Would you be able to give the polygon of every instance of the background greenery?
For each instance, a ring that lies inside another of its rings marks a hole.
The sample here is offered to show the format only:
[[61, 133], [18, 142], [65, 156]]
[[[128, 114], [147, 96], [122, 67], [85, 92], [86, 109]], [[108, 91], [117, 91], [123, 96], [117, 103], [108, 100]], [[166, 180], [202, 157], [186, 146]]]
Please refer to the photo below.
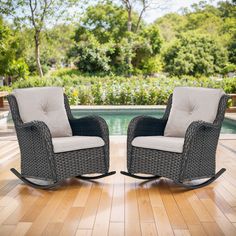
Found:
[[[10, 23], [0, 14], [0, 74], [10, 83], [11, 87], [0, 87], [1, 90], [10, 90], [17, 87], [24, 87], [57, 85], [64, 86], [72, 104], [163, 104], [176, 85], [191, 86], [220, 87], [229, 93], [236, 93], [236, 81], [235, 77], [236, 63], [236, 8], [235, 1], [227, 1], [219, 2], [217, 6], [212, 6], [203, 1], [193, 5], [191, 9], [183, 9], [181, 14], [171, 13], [159, 18], [153, 24], [147, 24], [142, 19], [138, 28], [133, 27], [131, 31], [127, 31], [127, 25], [128, 17], [126, 9], [121, 5], [117, 5], [112, 1], [101, 1], [96, 4], [88, 7], [78, 22], [61, 23], [50, 27], [46, 27], [42, 29], [40, 41], [41, 45], [41, 64], [45, 76], [41, 78], [37, 76], [36, 63], [34, 57], [34, 42], [32, 38], [32, 28], [25, 26], [18, 27], [14, 22]], [[132, 12], [132, 22], [135, 26], [139, 20], [137, 12]], [[71, 69], [62, 69], [68, 67]]]
[[71, 105], [81, 104], [84, 105], [106, 105], [110, 104], [117, 105], [147, 105], [166, 104], [168, 98], [176, 86], [189, 86], [215, 88], [223, 88], [226, 93], [236, 93], [236, 78], [225, 78], [222, 80], [216, 80], [216, 78], [202, 77], [197, 79], [192, 76], [184, 76], [180, 77], [174, 76], [173, 77], [162, 75], [158, 77], [150, 77], [146, 78], [135, 76], [130, 77], [114, 76], [101, 76], [103, 77], [80, 74], [78, 70], [62, 69], [43, 78], [35, 77], [31, 77], [26, 80], [21, 79], [14, 83], [12, 87], [4, 87], [1, 89], [11, 91], [12, 89], [17, 88], [37, 87], [46, 86], [63, 86], [68, 97]]

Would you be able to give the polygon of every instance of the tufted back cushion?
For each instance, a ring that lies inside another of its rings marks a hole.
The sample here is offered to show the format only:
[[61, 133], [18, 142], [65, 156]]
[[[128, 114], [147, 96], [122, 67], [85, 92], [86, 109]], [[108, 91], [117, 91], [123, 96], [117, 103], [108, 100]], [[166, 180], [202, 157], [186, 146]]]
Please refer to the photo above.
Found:
[[36, 120], [45, 122], [49, 129], [51, 133], [52, 137], [59, 137], [72, 136], [72, 131], [68, 119], [65, 108], [64, 101], [63, 89], [59, 87], [36, 87], [38, 88], [15, 89], [13, 92], [13, 94], [16, 98], [18, 105], [21, 118], [23, 122], [30, 122]]
[[203, 121], [213, 123], [216, 117], [219, 103], [220, 99], [224, 93], [221, 89], [198, 88], [190, 87], [175, 87], [173, 94], [172, 105], [170, 113], [164, 133], [164, 136], [180, 137], [184, 137], [187, 129], [190, 124], [194, 121], [202, 120]]

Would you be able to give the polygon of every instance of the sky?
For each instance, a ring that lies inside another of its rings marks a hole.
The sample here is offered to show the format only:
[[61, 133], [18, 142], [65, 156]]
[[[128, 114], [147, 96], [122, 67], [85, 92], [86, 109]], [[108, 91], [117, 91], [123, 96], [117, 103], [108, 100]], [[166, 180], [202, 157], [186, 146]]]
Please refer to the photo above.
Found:
[[[183, 8], [190, 8], [192, 4], [198, 3], [201, 1], [197, 0], [168, 0], [170, 1], [166, 0], [164, 1], [167, 2], [165, 9], [156, 9], [148, 10], [145, 15], [144, 18], [144, 19], [147, 23], [151, 23], [155, 21], [158, 18], [168, 13], [173, 12], [180, 12], [180, 9]], [[208, 0], [205, 2], [207, 2], [212, 5], [217, 5], [217, 2], [219, 2], [219, 0]]]
[[[155, 2], [160, 4], [161, 8], [155, 7], [148, 10], [146, 12], [143, 17], [144, 21], [148, 23], [152, 23], [153, 22], [158, 18], [168, 13], [173, 12], [177, 12], [181, 13], [181, 8], [190, 8], [192, 4], [198, 3], [202, 1], [200, 0], [150, 0], [155, 3]], [[70, 10], [70, 14], [75, 14], [75, 13], [81, 16], [80, 12], [80, 8], [76, 7], [71, 9]], [[212, 5], [216, 5], [220, 1], [226, 1], [224, 0], [203, 0]], [[90, 3], [86, 6], [92, 5], [96, 5], [96, 3], [100, 0], [92, 0], [87, 2]], [[121, 0], [111, 0], [115, 2], [113, 3], [121, 4]], [[51, 23], [50, 24], [50, 19], [46, 26], [50, 26], [49, 27], [55, 24]], [[9, 19], [8, 17], [9, 22], [12, 22], [10, 17]], [[60, 24], [60, 20], [56, 22], [58, 23], [59, 22]], [[61, 19], [61, 22], [63, 22], [63, 19]], [[82, 10], [81, 8], [81, 12], [82, 14]], [[75, 17], [76, 19], [79, 17]], [[165, 6], [164, 8], [162, 7]]]

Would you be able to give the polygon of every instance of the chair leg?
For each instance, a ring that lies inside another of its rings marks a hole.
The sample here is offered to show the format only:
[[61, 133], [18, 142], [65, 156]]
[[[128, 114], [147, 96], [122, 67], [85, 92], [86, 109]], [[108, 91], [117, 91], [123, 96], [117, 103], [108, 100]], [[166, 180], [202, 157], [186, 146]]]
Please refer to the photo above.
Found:
[[202, 183], [194, 185], [195, 184], [185, 184], [181, 182], [174, 182], [178, 185], [184, 187], [188, 189], [195, 189], [203, 187], [208, 185], [213, 182], [225, 172], [226, 170], [227, 169], [223, 168], [222, 169], [218, 171], [215, 175], [206, 181]]
[[142, 176], [133, 174], [128, 172], [122, 171], [120, 171], [121, 174], [127, 176], [139, 179], [148, 180], [160, 178], [162, 177], [157, 175], [151, 176]]
[[102, 178], [116, 174], [116, 171], [113, 171], [103, 174], [95, 176], [87, 176], [79, 175], [81, 176], [76, 176], [76, 178], [87, 180], [90, 180]]
[[12, 173], [13, 173], [21, 180], [26, 184], [30, 186], [38, 189], [42, 189], [45, 190], [54, 188], [59, 185], [59, 182], [55, 182], [54, 184], [42, 185], [37, 184], [32, 182], [21, 175], [16, 169], [12, 168], [10, 169]]

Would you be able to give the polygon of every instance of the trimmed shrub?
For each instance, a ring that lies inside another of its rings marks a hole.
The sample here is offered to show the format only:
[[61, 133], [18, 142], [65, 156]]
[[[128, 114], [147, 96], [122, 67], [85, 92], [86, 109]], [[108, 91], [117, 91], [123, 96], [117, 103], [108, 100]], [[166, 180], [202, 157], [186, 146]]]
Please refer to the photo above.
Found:
[[21, 79], [13, 84], [12, 88], [40, 87], [43, 86], [61, 86], [65, 88], [65, 92], [68, 96], [71, 105], [83, 104], [84, 105], [131, 105], [147, 105], [166, 104], [169, 96], [173, 91], [176, 86], [189, 86], [200, 87], [219, 88], [223, 88], [226, 93], [236, 93], [236, 78], [227, 78], [220, 80], [213, 78], [209, 78], [205, 77], [197, 78], [190, 76], [183, 76], [182, 78], [176, 77], [166, 77], [165, 75], [161, 75], [157, 78], [149, 77], [145, 78], [141, 77], [129, 77], [131, 78], [112, 76], [101, 77], [93, 76], [81, 76], [70, 72], [51, 74], [51, 78], [47, 77], [42, 78], [36, 77], [31, 77], [25, 80]]

